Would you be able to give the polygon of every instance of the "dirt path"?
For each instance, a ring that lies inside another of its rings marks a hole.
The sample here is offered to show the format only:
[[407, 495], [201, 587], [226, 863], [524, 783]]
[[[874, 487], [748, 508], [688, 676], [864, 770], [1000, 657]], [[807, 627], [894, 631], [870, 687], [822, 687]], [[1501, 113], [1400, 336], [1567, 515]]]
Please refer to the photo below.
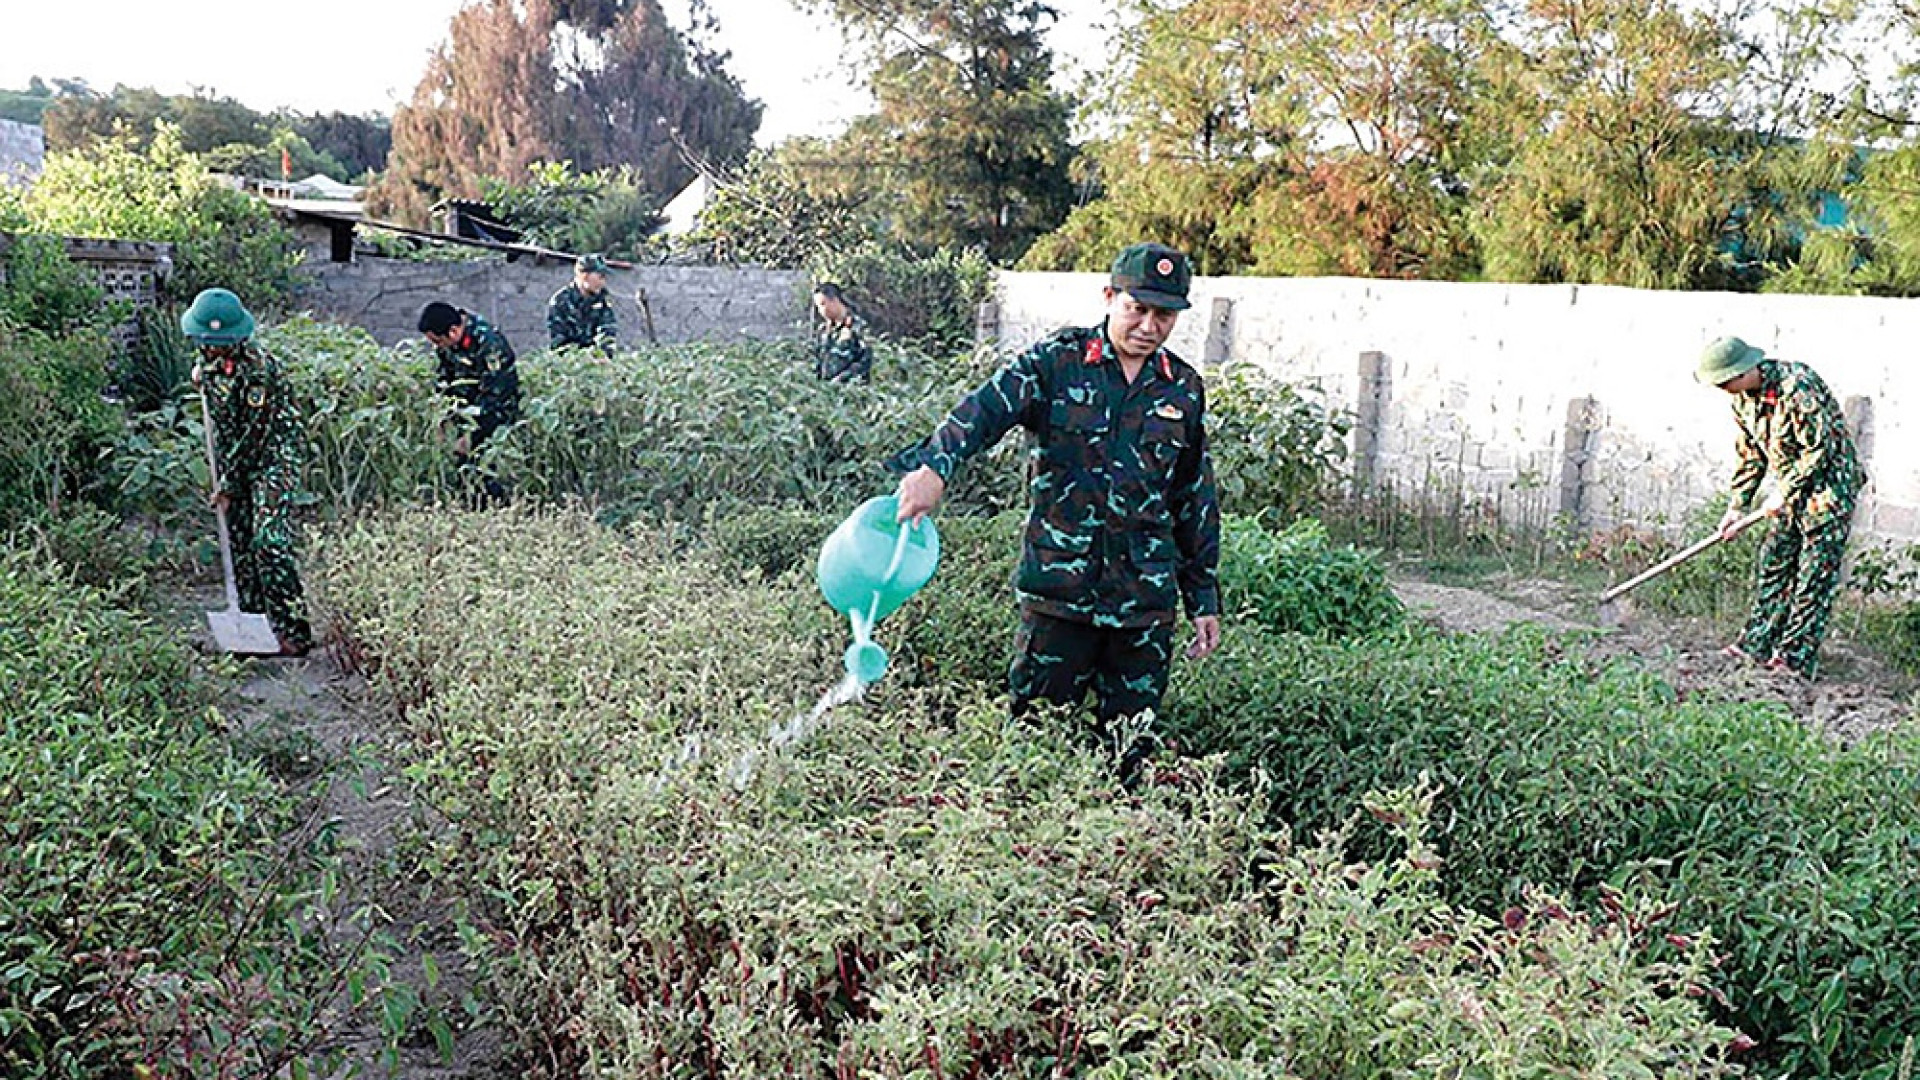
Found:
[[[329, 1079], [391, 1077], [401, 1080], [443, 1080], [502, 1076], [503, 1051], [472, 994], [474, 978], [463, 958], [453, 920], [452, 898], [439, 893], [415, 867], [421, 846], [434, 834], [434, 820], [410, 800], [404, 780], [387, 767], [374, 712], [360, 681], [345, 674], [322, 649], [305, 660], [245, 661], [244, 676], [224, 706], [237, 738], [308, 802], [332, 831], [344, 894], [336, 910], [364, 911], [390, 964], [389, 978], [410, 988], [419, 1003], [395, 1061], [386, 1057], [379, 1007], [341, 1011], [347, 1019], [328, 1045], [346, 1057]], [[429, 1024], [437, 1016], [452, 1035], [451, 1055], [441, 1053]], [[336, 932], [344, 949], [366, 934], [361, 927], [340, 926]]]
[[1397, 575], [1392, 588], [1417, 618], [1456, 633], [1491, 633], [1520, 622], [1541, 625], [1557, 631], [1587, 631], [1594, 634], [1594, 648], [1605, 655], [1634, 656], [1672, 682], [1682, 699], [1780, 702], [1803, 721], [1841, 741], [1850, 742], [1876, 730], [1914, 721], [1920, 710], [1920, 697], [1901, 687], [1901, 681], [1870, 656], [1849, 648], [1846, 641], [1830, 638], [1823, 651], [1821, 679], [1811, 683], [1790, 675], [1774, 673], [1719, 655], [1723, 643], [1712, 628], [1699, 622], [1664, 618], [1623, 601], [1616, 605], [1608, 625], [1602, 625], [1594, 599], [1553, 580], [1517, 578], [1492, 582], [1484, 590], [1437, 584]]

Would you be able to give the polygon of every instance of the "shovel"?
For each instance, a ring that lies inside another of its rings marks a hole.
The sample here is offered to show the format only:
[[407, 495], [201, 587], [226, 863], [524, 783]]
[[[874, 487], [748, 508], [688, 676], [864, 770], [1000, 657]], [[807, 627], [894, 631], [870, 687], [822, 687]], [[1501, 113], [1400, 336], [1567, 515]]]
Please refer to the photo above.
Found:
[[[240, 609], [225, 506], [216, 506], [218, 534], [227, 604], [226, 610], [207, 612], [208, 622], [218, 648], [224, 652], [249, 655], [275, 655], [281, 652], [281, 644], [265, 615], [244, 612]], [[221, 489], [214, 444], [214, 429], [204, 392], [201, 399], [210, 477], [214, 490]]]
[[1730, 529], [1716, 532], [1694, 543], [1635, 576], [1605, 591], [1600, 597], [1600, 616], [1603, 623], [1611, 625], [1618, 622], [1618, 612], [1613, 603], [1630, 591], [1658, 577], [1725, 540], [1733, 538], [1754, 524], [1769, 516], [1770, 508], [1762, 506], [1736, 521]]

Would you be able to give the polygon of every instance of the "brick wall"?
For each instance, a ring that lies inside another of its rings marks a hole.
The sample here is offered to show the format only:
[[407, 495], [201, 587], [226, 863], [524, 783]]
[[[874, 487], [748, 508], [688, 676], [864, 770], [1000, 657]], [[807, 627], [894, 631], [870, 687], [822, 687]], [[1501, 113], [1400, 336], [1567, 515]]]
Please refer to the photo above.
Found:
[[[528, 352], [547, 345], [546, 308], [551, 295], [573, 278], [571, 262], [526, 259], [511, 263], [498, 258], [451, 263], [422, 263], [359, 256], [352, 264], [318, 263], [308, 264], [294, 305], [367, 329], [386, 346], [416, 335], [417, 315], [423, 305], [436, 299], [476, 311], [501, 328], [519, 352]], [[667, 342], [783, 339], [801, 333], [809, 313], [806, 277], [798, 272], [739, 268], [650, 266], [609, 272], [608, 288], [614, 296], [623, 343]]]
[[[1356, 471], [1372, 481], [1441, 500], [1459, 496], [1495, 511], [1509, 524], [1540, 525], [1562, 513], [1595, 530], [1621, 523], [1672, 524], [1703, 504], [1723, 497], [1733, 464], [1734, 423], [1724, 395], [1691, 380], [1695, 359], [1709, 340], [1733, 333], [1781, 358], [1807, 362], [1820, 372], [1846, 407], [1873, 480], [1855, 524], [1859, 535], [1920, 542], [1920, 366], [1908, 358], [1920, 332], [1920, 305], [1910, 300], [1650, 291], [1590, 286], [1529, 286], [1324, 279], [1208, 278], [1194, 282], [1193, 304], [1169, 343], [1177, 353], [1200, 362], [1255, 362], [1290, 381], [1315, 384], [1356, 414]], [[997, 280], [993, 336], [1005, 352], [1063, 325], [1098, 322], [1104, 275], [1002, 273]]]

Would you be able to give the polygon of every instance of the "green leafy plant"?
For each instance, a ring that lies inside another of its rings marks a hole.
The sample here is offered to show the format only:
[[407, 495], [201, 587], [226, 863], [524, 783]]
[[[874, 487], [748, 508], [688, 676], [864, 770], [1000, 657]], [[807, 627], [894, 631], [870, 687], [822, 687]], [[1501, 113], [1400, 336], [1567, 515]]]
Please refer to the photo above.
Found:
[[1209, 445], [1214, 458], [1223, 507], [1232, 512], [1284, 523], [1320, 506], [1334, 492], [1346, 456], [1344, 437], [1352, 425], [1348, 415], [1327, 403], [1320, 391], [1286, 384], [1252, 364], [1233, 364], [1207, 376]]
[[1383, 565], [1373, 556], [1352, 547], [1333, 544], [1322, 524], [1313, 518], [1299, 519], [1280, 532], [1271, 532], [1256, 519], [1228, 517], [1224, 523], [1220, 570], [1223, 605], [1230, 616], [1253, 621], [1273, 631], [1340, 636], [1371, 633], [1392, 627], [1401, 620], [1405, 610], [1392, 591]]

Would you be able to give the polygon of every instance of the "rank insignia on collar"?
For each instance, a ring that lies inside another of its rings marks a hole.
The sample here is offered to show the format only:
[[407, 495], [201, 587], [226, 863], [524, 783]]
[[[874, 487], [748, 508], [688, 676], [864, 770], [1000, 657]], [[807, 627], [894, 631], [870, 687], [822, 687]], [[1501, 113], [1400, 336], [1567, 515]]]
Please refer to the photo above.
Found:
[[1178, 421], [1184, 418], [1184, 413], [1179, 407], [1170, 403], [1164, 403], [1153, 409], [1153, 415], [1159, 418], [1171, 421]]
[[1088, 342], [1084, 356], [1083, 362], [1088, 365], [1098, 365], [1103, 361], [1104, 357], [1103, 343], [1098, 337]]

